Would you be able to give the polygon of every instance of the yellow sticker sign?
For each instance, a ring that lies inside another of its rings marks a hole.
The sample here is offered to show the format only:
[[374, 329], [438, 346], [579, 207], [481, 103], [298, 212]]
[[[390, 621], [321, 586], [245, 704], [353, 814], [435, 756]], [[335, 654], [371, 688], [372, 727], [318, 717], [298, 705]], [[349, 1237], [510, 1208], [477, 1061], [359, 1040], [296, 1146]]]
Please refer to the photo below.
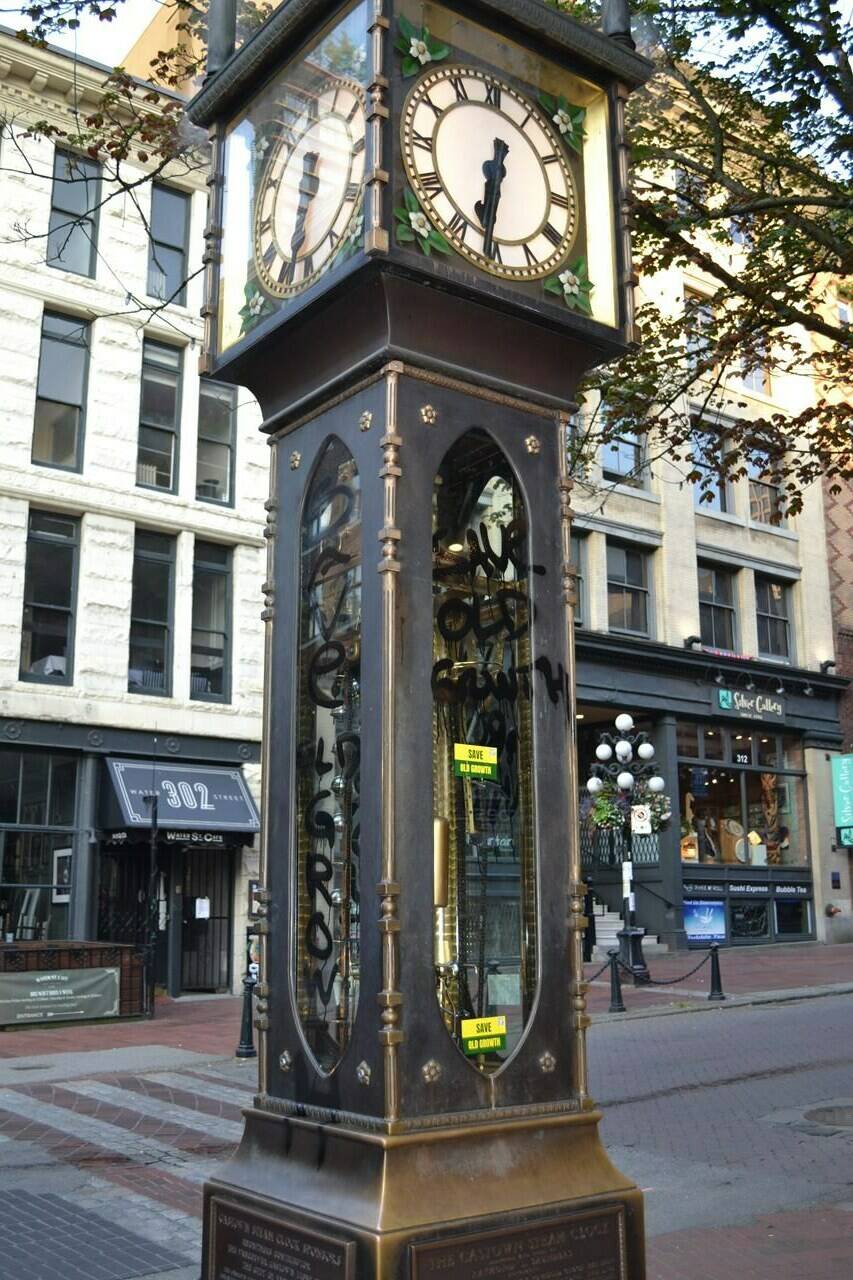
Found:
[[457, 777], [476, 777], [490, 779], [496, 779], [498, 770], [498, 753], [497, 748], [485, 746], [460, 743], [454, 743], [454, 772]]
[[505, 1015], [467, 1019], [461, 1021], [461, 1034], [464, 1052], [469, 1055], [505, 1049], [507, 1030]]

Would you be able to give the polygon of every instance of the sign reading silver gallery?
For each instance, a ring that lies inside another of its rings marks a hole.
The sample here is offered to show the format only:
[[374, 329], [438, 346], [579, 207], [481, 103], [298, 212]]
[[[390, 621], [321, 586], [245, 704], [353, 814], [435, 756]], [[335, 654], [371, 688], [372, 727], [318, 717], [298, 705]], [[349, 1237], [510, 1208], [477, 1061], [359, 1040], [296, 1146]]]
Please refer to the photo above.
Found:
[[785, 718], [785, 700], [783, 696], [754, 690], [719, 688], [714, 690], [713, 706], [715, 710], [724, 715], [768, 723], [782, 723]]
[[117, 966], [95, 968], [42, 971], [0, 972], [0, 1027], [30, 1023], [115, 1017], [119, 1016], [120, 970]]

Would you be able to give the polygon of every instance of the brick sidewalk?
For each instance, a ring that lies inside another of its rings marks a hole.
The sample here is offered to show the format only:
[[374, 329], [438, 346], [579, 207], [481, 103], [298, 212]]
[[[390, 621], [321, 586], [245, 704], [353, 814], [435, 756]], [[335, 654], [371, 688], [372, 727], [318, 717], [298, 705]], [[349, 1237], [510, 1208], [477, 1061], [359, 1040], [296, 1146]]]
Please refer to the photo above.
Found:
[[[828, 945], [817, 943], [795, 943], [759, 947], [721, 948], [719, 953], [723, 990], [727, 996], [756, 997], [787, 990], [853, 986], [853, 945]], [[695, 967], [704, 956], [702, 951], [690, 951], [672, 955], [655, 955], [648, 958], [649, 970], [654, 980], [668, 985], [635, 988], [629, 977], [623, 974], [623, 1000], [629, 1012], [658, 1008], [663, 1009], [706, 1002], [710, 987], [710, 961], [683, 983], [672, 982]], [[605, 1012], [609, 1004], [609, 976], [606, 968], [590, 987], [587, 996], [588, 1011], [594, 1015]], [[598, 963], [584, 966], [587, 978], [602, 966]]]
[[239, 1041], [242, 997], [174, 1000], [157, 995], [154, 1019], [105, 1020], [96, 1024], [41, 1027], [0, 1031], [0, 1058], [40, 1056], [70, 1052], [87, 1052], [155, 1044], [173, 1047], [211, 1056], [230, 1056]]

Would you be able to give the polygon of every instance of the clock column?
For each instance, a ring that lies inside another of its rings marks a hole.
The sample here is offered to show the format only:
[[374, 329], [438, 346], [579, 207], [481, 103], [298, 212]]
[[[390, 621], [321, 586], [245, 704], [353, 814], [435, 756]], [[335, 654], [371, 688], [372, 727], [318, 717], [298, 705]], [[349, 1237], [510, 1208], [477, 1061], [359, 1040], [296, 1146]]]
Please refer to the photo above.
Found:
[[583, 892], [577, 840], [571, 515], [566, 436], [578, 376], [626, 347], [630, 269], [619, 234], [624, 191], [613, 186], [624, 142], [616, 104], [648, 75], [648, 64], [620, 44], [553, 11], [505, 0], [455, 5], [307, 0], [277, 8], [249, 43], [221, 65], [191, 106], [193, 119], [216, 129], [223, 214], [208, 269], [211, 376], [247, 386], [260, 400], [272, 454], [266, 607], [259, 1087], [237, 1155], [205, 1186], [203, 1280], [270, 1280], [273, 1275], [352, 1280], [513, 1279], [644, 1280], [642, 1194], [606, 1157], [587, 1080], [581, 941]]

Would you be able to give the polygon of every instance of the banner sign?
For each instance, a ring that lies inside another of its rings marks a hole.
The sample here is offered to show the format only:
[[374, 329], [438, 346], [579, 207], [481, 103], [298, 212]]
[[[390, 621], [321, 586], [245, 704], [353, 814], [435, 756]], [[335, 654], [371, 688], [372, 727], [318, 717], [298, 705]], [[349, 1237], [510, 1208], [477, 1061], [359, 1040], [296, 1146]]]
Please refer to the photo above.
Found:
[[468, 1055], [475, 1055], [490, 1051], [503, 1050], [506, 1046], [506, 1017], [501, 1015], [491, 1017], [463, 1019], [461, 1025], [461, 1033], [464, 1052]]
[[26, 1023], [117, 1017], [119, 1013], [120, 971], [118, 967], [50, 971], [30, 971], [0, 974], [0, 1027]]
[[785, 720], [785, 700], [782, 696], [754, 691], [750, 692], [742, 689], [717, 688], [715, 694], [716, 710], [724, 714], [740, 718], [772, 723], [779, 723]]
[[836, 831], [836, 842], [840, 845], [853, 847], [853, 754], [832, 757], [832, 777], [834, 812]]

